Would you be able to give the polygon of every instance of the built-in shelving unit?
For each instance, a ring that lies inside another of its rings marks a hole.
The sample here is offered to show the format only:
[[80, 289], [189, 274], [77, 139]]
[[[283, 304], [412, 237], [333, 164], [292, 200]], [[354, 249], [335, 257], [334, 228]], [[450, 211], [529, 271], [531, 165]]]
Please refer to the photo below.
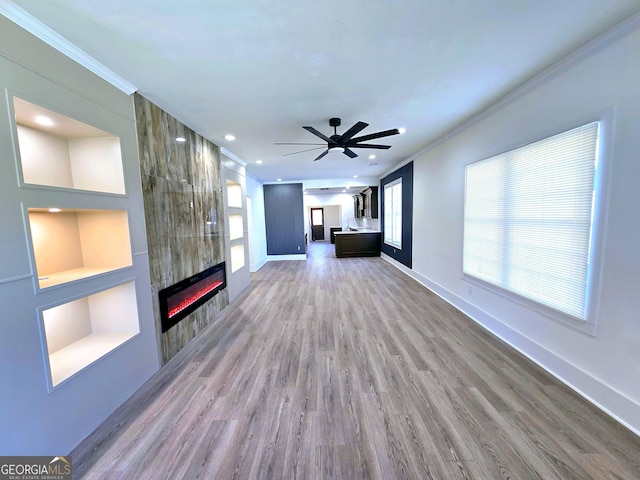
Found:
[[31, 244], [33, 249], [39, 288], [45, 288], [96, 275], [132, 265], [132, 261], [127, 212], [118, 210], [85, 210], [28, 208]]
[[227, 191], [228, 213], [229, 239], [231, 243], [230, 247], [231, 257], [231, 273], [235, 272], [245, 266], [244, 241], [244, 217], [242, 197], [242, 184], [227, 179], [226, 184]]
[[225, 226], [226, 280], [230, 302], [250, 285], [249, 258], [249, 249], [250, 241], [248, 229], [247, 200], [245, 196], [246, 180], [245, 162], [227, 150], [222, 147], [223, 187]]
[[52, 307], [42, 309], [41, 315], [51, 387], [55, 387], [127, 341], [139, 332], [135, 286], [132, 281], [124, 284]]
[[128, 209], [122, 208], [126, 201], [123, 161], [119, 137], [77, 119], [14, 96], [12, 100], [15, 121], [14, 128], [16, 163], [21, 189], [27, 190], [29, 200], [22, 202], [25, 220], [27, 242], [35, 281], [35, 295], [43, 294], [52, 287], [57, 287], [54, 294], [47, 295], [47, 304], [37, 308], [41, 321], [42, 342], [49, 390], [53, 389], [105, 356], [140, 332], [135, 282], [112, 277], [114, 272], [133, 267], [133, 262]]

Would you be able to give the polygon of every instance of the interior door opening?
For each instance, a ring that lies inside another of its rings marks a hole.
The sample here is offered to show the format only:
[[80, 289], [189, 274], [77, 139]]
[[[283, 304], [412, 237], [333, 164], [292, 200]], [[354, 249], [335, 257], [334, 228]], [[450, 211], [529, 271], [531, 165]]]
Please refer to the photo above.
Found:
[[311, 208], [311, 231], [312, 241], [317, 241], [325, 239], [324, 228], [324, 208]]

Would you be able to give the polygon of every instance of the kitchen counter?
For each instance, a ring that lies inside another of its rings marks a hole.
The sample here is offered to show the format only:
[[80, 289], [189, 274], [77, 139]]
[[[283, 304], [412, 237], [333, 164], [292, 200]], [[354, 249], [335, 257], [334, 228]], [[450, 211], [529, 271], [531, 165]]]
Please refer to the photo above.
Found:
[[336, 231], [335, 233], [336, 235], [347, 234], [369, 233], [381, 233], [381, 231], [372, 229], [368, 229], [360, 228], [356, 230], [346, 231]]
[[349, 231], [335, 232], [335, 253], [337, 258], [351, 257], [374, 256], [380, 256], [381, 246], [381, 232], [373, 229], [360, 229], [357, 231]]

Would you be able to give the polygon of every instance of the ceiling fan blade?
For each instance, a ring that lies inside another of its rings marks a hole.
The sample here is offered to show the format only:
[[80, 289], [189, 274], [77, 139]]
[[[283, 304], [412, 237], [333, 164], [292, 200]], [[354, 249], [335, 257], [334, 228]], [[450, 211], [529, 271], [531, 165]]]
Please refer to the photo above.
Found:
[[349, 140], [355, 135], [357, 134], [369, 125], [369, 124], [360, 121], [355, 124], [343, 134], [341, 135], [342, 141], [346, 143]]
[[324, 140], [329, 143], [333, 143], [331, 139], [320, 132], [313, 127], [307, 126], [303, 126], [302, 128], [306, 130]]
[[328, 154], [329, 150], [328, 148], [325, 152], [321, 153], [318, 157], [313, 160], [315, 161], [319, 160], [323, 157]]
[[284, 142], [275, 142], [274, 145], [324, 145], [324, 143], [310, 143]]
[[343, 153], [351, 158], [354, 158], [358, 156], [357, 154], [348, 148], [345, 148]]
[[281, 156], [286, 156], [293, 155], [310, 151], [317, 150], [323, 148], [327, 148], [324, 146], [320, 147], [317, 147], [300, 151], [284, 154]]
[[370, 134], [355, 138], [350, 139], [350, 143], [356, 142], [360, 142], [384, 137], [398, 134], [400, 133], [398, 129], [393, 129]]
[[380, 149], [388, 149], [392, 147], [389, 145], [368, 144], [366, 144], [358, 143], [356, 144], [350, 144], [346, 146], [349, 148], [361, 148]]

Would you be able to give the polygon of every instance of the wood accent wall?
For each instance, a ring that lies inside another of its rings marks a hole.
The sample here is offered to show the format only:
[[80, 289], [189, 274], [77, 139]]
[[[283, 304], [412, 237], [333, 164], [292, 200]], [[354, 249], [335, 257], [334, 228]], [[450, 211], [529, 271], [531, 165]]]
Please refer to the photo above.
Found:
[[[158, 291], [204, 270], [225, 260], [223, 199], [222, 190], [221, 158], [219, 148], [181, 123], [139, 94], [135, 94], [135, 108], [149, 256], [155, 323], [164, 363], [174, 356], [228, 305], [228, 291], [224, 290], [168, 331], [161, 335], [158, 301]], [[176, 142], [177, 137], [184, 137], [186, 142]]]

